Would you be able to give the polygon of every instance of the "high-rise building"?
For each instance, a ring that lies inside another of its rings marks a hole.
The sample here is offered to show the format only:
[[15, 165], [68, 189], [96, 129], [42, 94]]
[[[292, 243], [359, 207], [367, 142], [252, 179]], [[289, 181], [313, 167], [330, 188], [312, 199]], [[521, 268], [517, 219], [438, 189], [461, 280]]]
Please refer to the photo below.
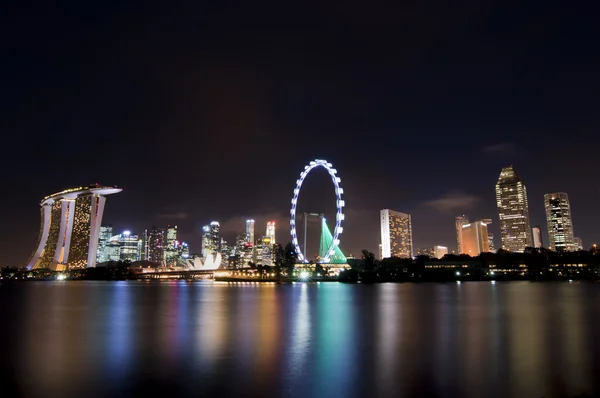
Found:
[[221, 239], [219, 231], [220, 231], [220, 226], [219, 222], [213, 221], [210, 225], [210, 237], [211, 241], [212, 249], [215, 252], [221, 252]]
[[221, 249], [221, 255], [223, 267], [229, 267], [230, 263], [230, 258], [233, 254], [233, 248], [227, 244], [227, 240], [226, 242], [222, 237], [221, 239], [220, 245]]
[[203, 227], [202, 244], [202, 255], [204, 259], [209, 255], [216, 255], [216, 253], [221, 253], [221, 238], [219, 232], [220, 226], [218, 222], [214, 221], [211, 224]]
[[206, 259], [207, 255], [212, 254], [211, 243], [211, 237], [210, 233], [211, 231], [210, 226], [207, 225], [202, 227], [202, 244], [201, 253], [203, 258]]
[[465, 251], [463, 251], [462, 242], [462, 226], [469, 223], [469, 218], [465, 215], [460, 215], [462, 216], [457, 216], [455, 219], [455, 224], [457, 240], [457, 254], [461, 254]]
[[381, 236], [382, 252], [382, 258], [396, 257], [411, 258], [413, 254], [412, 229], [411, 224], [411, 215], [395, 211], [388, 209], [384, 209], [380, 211]]
[[533, 244], [529, 217], [527, 193], [525, 185], [521, 180], [512, 165], [502, 169], [496, 185], [496, 198], [499, 215], [502, 246], [503, 249], [513, 252], [522, 252]]
[[434, 248], [432, 247], [428, 247], [424, 248], [418, 248], [417, 251], [417, 255], [420, 256], [427, 256], [433, 258], [434, 256]]
[[267, 222], [266, 232], [266, 236], [270, 238], [270, 241], [272, 245], [276, 243], [275, 236], [275, 221], [269, 221], [271, 222]]
[[120, 234], [115, 236], [111, 237], [108, 243], [105, 248], [106, 255], [107, 261], [111, 261], [116, 262], [120, 261], [121, 257], [120, 256], [121, 249], [120, 238]]
[[488, 228], [488, 240], [489, 252], [494, 253], [496, 252], [493, 233], [490, 233]]
[[170, 226], [170, 224], [167, 228], [166, 233], [164, 251], [164, 262], [166, 266], [171, 266], [176, 265], [179, 253], [177, 237], [177, 226]]
[[248, 219], [246, 222], [246, 242], [253, 244], [254, 244], [254, 229], [255, 221], [252, 219]]
[[128, 261], [133, 262], [141, 260], [142, 250], [142, 241], [137, 235], [133, 234], [129, 231], [124, 231], [122, 234], [118, 235], [118, 241], [120, 249], [119, 253], [119, 257], [120, 261]]
[[66, 190], [43, 198], [41, 204], [41, 227], [37, 247], [27, 265], [28, 269], [41, 269], [46, 268], [58, 271], [95, 266], [98, 254], [99, 235], [104, 208], [107, 195], [121, 192], [120, 188], [96, 185], [81, 187]]
[[577, 246], [577, 250], [579, 251], [583, 250], [583, 248], [582, 239], [578, 237], [575, 237], [575, 241]]
[[546, 217], [548, 227], [549, 245], [549, 249], [557, 251], [577, 251], [577, 246], [574, 236], [570, 205], [568, 195], [562, 192], [545, 194], [544, 197]]
[[446, 255], [448, 254], [448, 248], [445, 246], [441, 246], [437, 245], [433, 247], [433, 250], [434, 258], [441, 259]]
[[440, 259], [445, 255], [448, 254], [448, 248], [444, 246], [442, 246], [436, 245], [436, 246], [425, 248], [421, 248], [417, 250], [417, 254], [420, 255], [427, 256], [431, 258], [435, 258]]
[[153, 262], [162, 264], [164, 260], [165, 256], [165, 230], [162, 228], [157, 228], [153, 226], [149, 232], [147, 236], [147, 240], [146, 244], [147, 248], [147, 260]]
[[273, 266], [273, 246], [271, 243], [271, 237], [265, 236], [257, 240], [255, 247], [254, 254], [254, 263], [259, 264], [266, 266]]
[[464, 252], [460, 254], [467, 254], [471, 256], [477, 256], [483, 252], [490, 252], [487, 228], [488, 222], [490, 220], [482, 220], [466, 224], [462, 226], [462, 244]]
[[541, 229], [539, 225], [537, 225], [532, 228], [533, 246], [534, 248], [538, 249], [543, 247], [543, 243]]
[[112, 226], [101, 226], [99, 234], [99, 238], [97, 254], [96, 261], [97, 263], [101, 263], [109, 261], [108, 253], [106, 249], [109, 242], [112, 236]]

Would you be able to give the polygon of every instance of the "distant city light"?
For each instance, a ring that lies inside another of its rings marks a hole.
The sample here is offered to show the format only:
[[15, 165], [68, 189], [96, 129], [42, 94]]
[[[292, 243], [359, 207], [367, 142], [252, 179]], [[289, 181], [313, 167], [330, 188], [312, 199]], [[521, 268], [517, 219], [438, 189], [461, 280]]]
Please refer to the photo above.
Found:
[[61, 280], [61, 281], [66, 279], [66, 276], [63, 274], [58, 274], [57, 276], [57, 280]]
[[309, 278], [309, 273], [305, 271], [304, 271], [300, 273], [300, 279], [305, 280]]
[[131, 234], [131, 232], [127, 230], [123, 232], [123, 235], [126, 236], [130, 236]]

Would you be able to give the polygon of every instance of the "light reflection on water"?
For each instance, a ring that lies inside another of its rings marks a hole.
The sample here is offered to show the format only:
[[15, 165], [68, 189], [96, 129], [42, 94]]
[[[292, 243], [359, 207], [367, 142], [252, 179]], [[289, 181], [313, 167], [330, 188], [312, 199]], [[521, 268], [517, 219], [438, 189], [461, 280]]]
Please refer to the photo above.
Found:
[[132, 396], [145, 394], [283, 397], [329, 396], [334, 397], [384, 396], [481, 397], [576, 395], [583, 392], [600, 392], [600, 319], [600, 284], [570, 283], [476, 283], [347, 285], [334, 283], [278, 285], [170, 281], [164, 282], [37, 282], [0, 285], [0, 301], [11, 305], [0, 313], [0, 341], [8, 342], [0, 358], [0, 375], [3, 385], [24, 397], [68, 396]]

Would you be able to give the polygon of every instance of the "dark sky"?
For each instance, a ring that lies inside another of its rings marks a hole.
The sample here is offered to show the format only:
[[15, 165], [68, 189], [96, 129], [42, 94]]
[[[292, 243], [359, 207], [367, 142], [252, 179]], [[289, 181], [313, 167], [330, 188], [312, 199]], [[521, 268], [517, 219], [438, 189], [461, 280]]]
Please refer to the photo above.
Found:
[[[123, 187], [123, 192], [108, 198], [104, 222], [138, 232], [151, 225], [176, 224], [194, 252], [200, 251], [200, 226], [216, 219], [221, 222], [229, 240], [248, 217], [256, 218], [258, 236], [269, 218], [279, 221], [278, 239], [288, 242], [287, 220], [294, 183], [306, 163], [316, 158], [329, 159], [338, 170], [345, 190], [347, 221], [341, 247], [348, 255], [366, 248], [376, 252], [379, 241], [379, 209], [390, 208], [412, 214], [415, 248], [436, 244], [455, 246], [454, 215], [465, 213], [474, 219], [491, 217], [498, 236], [494, 186], [501, 168], [512, 163], [528, 187], [532, 223], [546, 228], [542, 194], [562, 190], [570, 195], [575, 231], [586, 247], [600, 240], [598, 162], [600, 106], [598, 11], [591, 2], [427, 1], [402, 2], [316, 2], [150, 1], [144, 3], [108, 0], [101, 2], [13, 2], [0, 15], [3, 53], [0, 68], [2, 194], [0, 200], [0, 265], [24, 265], [34, 248], [39, 231], [39, 200], [52, 192], [92, 182]], [[315, 174], [301, 193], [300, 206], [314, 212], [332, 212], [333, 194], [325, 174]]]

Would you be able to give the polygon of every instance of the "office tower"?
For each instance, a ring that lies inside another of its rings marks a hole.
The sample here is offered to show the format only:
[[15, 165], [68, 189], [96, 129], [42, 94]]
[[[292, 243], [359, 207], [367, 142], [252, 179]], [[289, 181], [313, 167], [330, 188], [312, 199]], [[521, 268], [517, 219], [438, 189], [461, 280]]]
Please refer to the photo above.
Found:
[[210, 238], [213, 252], [221, 252], [221, 238], [219, 233], [220, 229], [220, 225], [219, 222], [213, 221], [210, 225]]
[[541, 230], [540, 226], [537, 225], [532, 228], [533, 246], [534, 248], [538, 249], [543, 247], [543, 242], [542, 237]]
[[471, 256], [477, 256], [483, 252], [489, 252], [489, 242], [487, 229], [488, 221], [490, 220], [482, 220], [466, 224], [462, 226], [462, 244], [464, 252], [460, 254], [467, 254]]
[[149, 231], [146, 244], [147, 246], [147, 260], [153, 262], [163, 264], [165, 256], [165, 242], [166, 236], [164, 228], [157, 228], [153, 226], [151, 230]]
[[254, 227], [255, 221], [252, 219], [248, 219], [246, 222], [246, 242], [248, 242], [252, 244], [254, 244]]
[[189, 247], [188, 243], [184, 242], [182, 242], [177, 246], [178, 250], [178, 262], [181, 264], [185, 264], [185, 262], [190, 256]]
[[434, 248], [432, 247], [429, 247], [425, 248], [418, 248], [417, 251], [417, 255], [420, 256], [427, 256], [433, 258], [434, 256]]
[[546, 218], [548, 227], [549, 245], [549, 249], [557, 251], [577, 251], [577, 246], [575, 239], [573, 229], [569, 199], [567, 194], [562, 192], [552, 193], [544, 195]]
[[99, 234], [98, 248], [97, 252], [96, 263], [102, 263], [110, 260], [109, 259], [108, 254], [106, 248], [112, 236], [112, 226], [101, 226]]
[[230, 258], [233, 254], [233, 248], [227, 244], [227, 240], [226, 242], [222, 237], [221, 239], [221, 249], [221, 253], [222, 263], [224, 267], [229, 267], [230, 263]]
[[582, 239], [578, 237], [574, 237], [577, 248], [578, 251], [584, 250], [583, 249]]
[[118, 235], [118, 240], [120, 249], [119, 253], [119, 257], [120, 261], [128, 261], [133, 262], [141, 260], [142, 248], [142, 241], [137, 235], [133, 234], [129, 231], [124, 231], [122, 234]]
[[273, 266], [273, 246], [271, 242], [271, 237], [265, 236], [257, 240], [255, 247], [254, 254], [254, 262], [257, 264], [261, 264], [265, 266]]
[[457, 251], [458, 255], [463, 253], [462, 240], [462, 226], [469, 223], [469, 218], [465, 215], [460, 215], [462, 216], [457, 216], [455, 219], [455, 224], [457, 240]]
[[378, 246], [378, 258], [379, 260], [383, 259], [382, 246], [381, 242]]
[[382, 252], [382, 258], [397, 257], [411, 258], [413, 254], [412, 232], [411, 223], [411, 215], [395, 211], [388, 209], [384, 209], [380, 211], [381, 236]]
[[488, 240], [489, 252], [494, 253], [496, 252], [494, 241], [494, 236], [493, 234], [489, 232], [489, 228], [488, 230]]
[[100, 186], [96, 185], [81, 187], [66, 190], [43, 198], [41, 204], [41, 227], [37, 247], [27, 265], [27, 269], [41, 269], [46, 268], [57, 271], [95, 266], [98, 253], [99, 235], [105, 202], [108, 195], [120, 192], [121, 188]]
[[177, 226], [168, 226], [166, 231], [164, 251], [164, 262], [166, 266], [171, 266], [176, 265], [178, 256], [178, 251], [177, 230]]
[[219, 232], [220, 226], [218, 222], [214, 221], [211, 224], [203, 227], [202, 244], [202, 255], [205, 260], [208, 255], [214, 255], [221, 252], [221, 238]]
[[107, 261], [111, 261], [116, 262], [120, 261], [120, 254], [121, 250], [120, 239], [120, 234], [115, 236], [111, 237], [108, 243], [105, 248], [106, 255]]
[[212, 254], [211, 243], [211, 237], [210, 233], [211, 231], [210, 226], [207, 225], [202, 227], [202, 244], [201, 253], [203, 258], [206, 259], [206, 258], [208, 254]]
[[531, 247], [533, 243], [529, 218], [527, 194], [525, 184], [520, 180], [512, 165], [502, 169], [496, 185], [496, 198], [500, 222], [502, 248], [512, 252], [523, 252], [526, 247]]
[[433, 247], [433, 257], [438, 259], [442, 259], [444, 256], [448, 254], [448, 248], [445, 246], [441, 246], [437, 245]]
[[266, 236], [270, 238], [271, 245], [276, 243], [275, 236], [275, 221], [269, 221], [271, 222], [267, 222], [266, 235]]

